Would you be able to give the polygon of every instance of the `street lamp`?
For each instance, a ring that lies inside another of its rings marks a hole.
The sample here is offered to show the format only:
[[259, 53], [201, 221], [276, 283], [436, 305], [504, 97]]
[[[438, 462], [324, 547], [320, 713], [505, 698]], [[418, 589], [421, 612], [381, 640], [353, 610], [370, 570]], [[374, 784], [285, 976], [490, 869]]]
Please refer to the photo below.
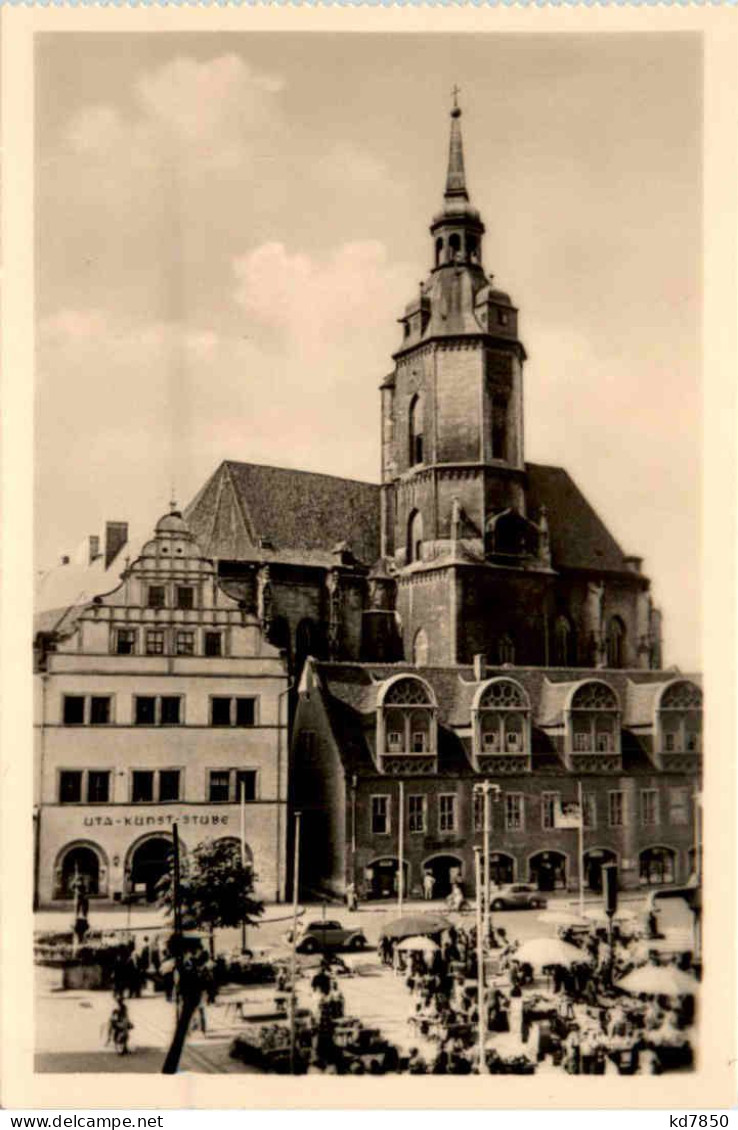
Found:
[[483, 925], [484, 943], [488, 945], [489, 937], [489, 919], [490, 845], [490, 795], [494, 795], [497, 800], [501, 794], [501, 786], [486, 780], [473, 786], [474, 794], [483, 798], [483, 900], [482, 904], [483, 914]]

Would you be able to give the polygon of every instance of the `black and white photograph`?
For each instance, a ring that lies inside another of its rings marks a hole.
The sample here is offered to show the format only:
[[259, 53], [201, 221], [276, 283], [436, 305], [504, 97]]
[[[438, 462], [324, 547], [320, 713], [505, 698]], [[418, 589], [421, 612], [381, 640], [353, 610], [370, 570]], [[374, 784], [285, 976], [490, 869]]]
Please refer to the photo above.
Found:
[[624, 1106], [643, 1076], [677, 1087], [707, 1068], [703, 993], [720, 906], [702, 910], [711, 867], [731, 873], [733, 857], [703, 851], [710, 811], [702, 764], [735, 759], [735, 749], [709, 748], [711, 695], [704, 650], [705, 42], [699, 30], [549, 33], [296, 30], [182, 30], [40, 30], [33, 40], [33, 775], [32, 828], [33, 1072], [45, 1076], [164, 1076], [337, 1077], [368, 1094], [367, 1077], [453, 1076], [456, 1101], [482, 1075], [490, 1091], [516, 1078], [531, 1091], [604, 1075]]

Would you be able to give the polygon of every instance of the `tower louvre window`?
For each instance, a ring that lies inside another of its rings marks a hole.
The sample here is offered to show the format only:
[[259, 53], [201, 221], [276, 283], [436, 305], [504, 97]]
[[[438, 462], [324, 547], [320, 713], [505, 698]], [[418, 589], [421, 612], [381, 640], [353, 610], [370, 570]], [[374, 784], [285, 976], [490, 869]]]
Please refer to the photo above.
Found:
[[423, 536], [423, 528], [422, 515], [416, 510], [411, 513], [408, 523], [408, 532], [407, 559], [408, 563], [421, 560], [422, 556]]
[[423, 435], [423, 401], [420, 394], [415, 394], [410, 403], [408, 420], [409, 442], [408, 464], [412, 466], [423, 463], [424, 456]]

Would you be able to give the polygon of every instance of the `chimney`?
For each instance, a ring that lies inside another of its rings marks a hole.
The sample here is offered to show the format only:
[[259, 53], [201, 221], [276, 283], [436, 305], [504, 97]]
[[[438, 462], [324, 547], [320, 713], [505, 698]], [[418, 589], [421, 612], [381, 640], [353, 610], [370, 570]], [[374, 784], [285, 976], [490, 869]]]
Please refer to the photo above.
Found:
[[107, 521], [105, 528], [105, 568], [107, 569], [117, 556], [128, 540], [128, 522]]
[[92, 563], [100, 554], [100, 537], [97, 535], [89, 535], [88, 542], [89, 547], [88, 558], [88, 563]]
[[486, 657], [484, 653], [476, 653], [473, 658], [473, 668], [475, 681], [480, 682], [484, 679], [486, 670]]

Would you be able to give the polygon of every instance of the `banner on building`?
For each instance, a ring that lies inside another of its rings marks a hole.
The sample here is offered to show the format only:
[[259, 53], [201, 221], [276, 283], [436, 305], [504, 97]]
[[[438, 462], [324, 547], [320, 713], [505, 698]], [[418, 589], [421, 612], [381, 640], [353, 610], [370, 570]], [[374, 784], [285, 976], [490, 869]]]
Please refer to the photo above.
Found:
[[554, 827], [557, 829], [578, 829], [582, 827], [582, 815], [580, 806], [578, 802], [563, 802], [557, 798], [554, 810]]

